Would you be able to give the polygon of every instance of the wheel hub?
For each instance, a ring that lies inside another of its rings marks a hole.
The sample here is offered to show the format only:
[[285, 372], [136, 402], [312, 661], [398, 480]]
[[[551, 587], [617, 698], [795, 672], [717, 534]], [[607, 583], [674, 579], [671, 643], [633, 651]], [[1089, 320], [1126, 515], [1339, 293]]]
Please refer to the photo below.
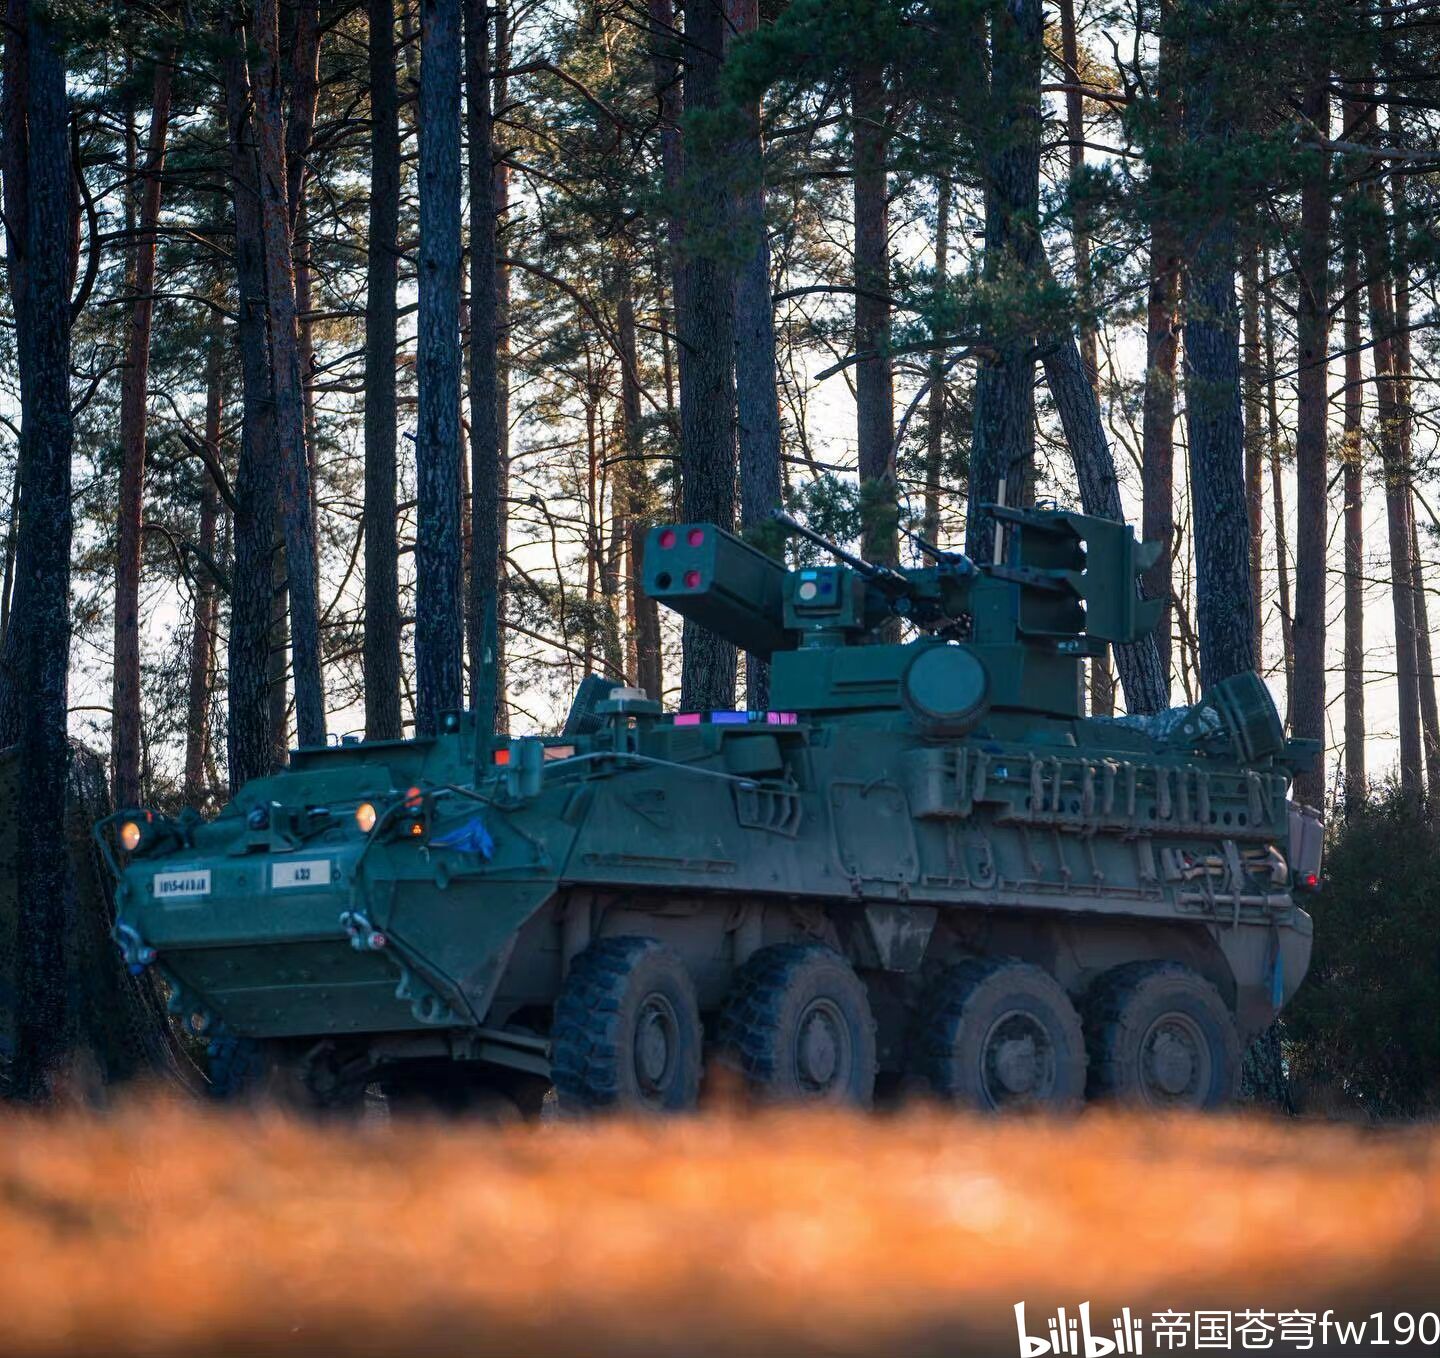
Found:
[[1037, 1016], [1022, 1010], [1014, 1010], [998, 1018], [987, 1033], [981, 1049], [982, 1077], [989, 1102], [996, 1108], [1045, 1099], [1055, 1084], [1054, 1046], [1049, 1032]]
[[1035, 1086], [1038, 1074], [1037, 1053], [1033, 1039], [1027, 1037], [1020, 1039], [1009, 1039], [1000, 1043], [995, 1062], [996, 1073], [1001, 1084], [1007, 1091], [1017, 1094], [1029, 1093]]
[[1209, 1058], [1204, 1036], [1191, 1018], [1183, 1013], [1173, 1012], [1161, 1016], [1149, 1029], [1142, 1048], [1141, 1076], [1147, 1093], [1153, 1101], [1165, 1103], [1197, 1103], [1209, 1078]]
[[816, 999], [802, 1014], [796, 1033], [795, 1056], [796, 1068], [801, 1084], [812, 1092], [825, 1094], [848, 1079], [849, 1040], [843, 1017], [833, 1003], [827, 999]]
[[637, 1021], [634, 1045], [634, 1065], [640, 1087], [647, 1095], [662, 1092], [673, 1064], [678, 1032], [678, 1022], [673, 1008], [663, 995], [651, 995], [644, 1001]]

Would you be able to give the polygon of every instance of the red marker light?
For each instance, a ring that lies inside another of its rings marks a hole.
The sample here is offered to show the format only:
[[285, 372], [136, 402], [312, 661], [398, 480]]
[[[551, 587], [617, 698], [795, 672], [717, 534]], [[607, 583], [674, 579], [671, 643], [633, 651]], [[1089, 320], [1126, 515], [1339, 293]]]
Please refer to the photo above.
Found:
[[405, 803], [406, 809], [415, 809], [421, 806], [423, 799], [422, 791], [417, 787], [412, 787], [406, 792]]
[[698, 547], [702, 545], [705, 539], [704, 530], [697, 528], [690, 530], [687, 536], [688, 545], [692, 547]]
[[674, 547], [677, 541], [676, 534], [673, 529], [666, 528], [660, 533], [658, 541], [659, 545], [662, 549], [669, 549]]
[[695, 570], [685, 572], [684, 581], [686, 588], [693, 589], [698, 588], [701, 582], [701, 577], [699, 572]]

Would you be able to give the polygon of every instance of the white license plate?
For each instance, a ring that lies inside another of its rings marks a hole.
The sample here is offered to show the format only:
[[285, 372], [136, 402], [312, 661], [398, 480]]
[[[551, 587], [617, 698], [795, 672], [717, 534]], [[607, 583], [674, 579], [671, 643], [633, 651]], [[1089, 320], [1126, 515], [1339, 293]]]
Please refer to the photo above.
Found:
[[152, 892], [157, 899], [208, 896], [211, 891], [211, 869], [197, 869], [162, 872], [154, 874], [152, 881]]
[[331, 861], [327, 859], [274, 862], [271, 868], [271, 888], [276, 890], [311, 888], [330, 885], [331, 879]]

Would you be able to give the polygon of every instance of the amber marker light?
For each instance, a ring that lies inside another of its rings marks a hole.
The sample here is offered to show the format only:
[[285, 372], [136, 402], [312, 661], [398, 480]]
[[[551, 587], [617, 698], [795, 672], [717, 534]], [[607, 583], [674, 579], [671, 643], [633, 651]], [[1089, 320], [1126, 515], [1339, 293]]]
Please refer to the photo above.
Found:
[[413, 837], [418, 837], [424, 834], [424, 823], [418, 820], [411, 823], [409, 827], [409, 834]]
[[127, 852], [134, 852], [141, 840], [142, 834], [140, 825], [134, 821], [127, 821], [120, 828], [120, 840], [122, 845]]
[[377, 814], [375, 806], [368, 802], [363, 802], [355, 809], [355, 819], [357, 826], [362, 833], [367, 834], [373, 829], [377, 819]]

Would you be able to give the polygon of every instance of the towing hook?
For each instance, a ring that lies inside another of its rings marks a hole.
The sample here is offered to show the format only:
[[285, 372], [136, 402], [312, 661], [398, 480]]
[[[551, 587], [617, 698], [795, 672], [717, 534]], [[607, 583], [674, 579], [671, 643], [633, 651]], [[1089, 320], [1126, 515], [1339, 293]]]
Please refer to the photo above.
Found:
[[140, 975], [145, 969], [156, 961], [158, 953], [154, 947], [145, 943], [138, 931], [132, 925], [118, 920], [113, 927], [112, 935], [120, 950], [125, 964], [132, 975]]
[[349, 938], [352, 947], [357, 951], [381, 951], [388, 947], [389, 940], [383, 932], [375, 928], [363, 913], [356, 911], [345, 911], [340, 916], [339, 922]]

